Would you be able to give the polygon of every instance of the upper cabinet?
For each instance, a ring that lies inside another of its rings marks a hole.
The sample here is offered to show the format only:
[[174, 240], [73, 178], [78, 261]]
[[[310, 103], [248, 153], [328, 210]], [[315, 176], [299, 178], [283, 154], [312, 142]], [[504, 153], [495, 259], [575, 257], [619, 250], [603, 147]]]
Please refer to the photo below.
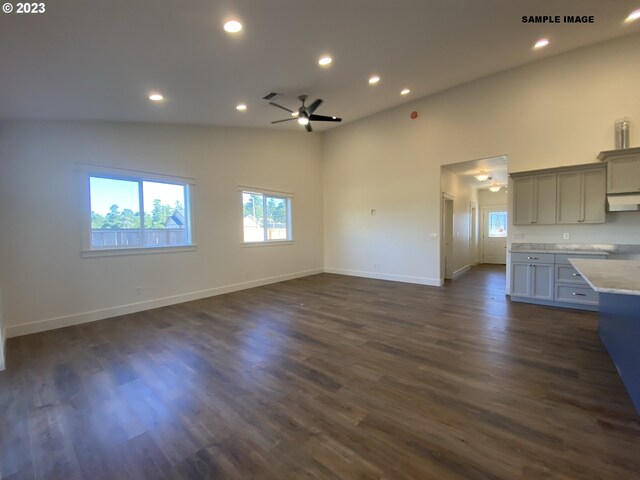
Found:
[[602, 167], [583, 170], [562, 172], [557, 174], [557, 190], [556, 223], [561, 224], [592, 223], [605, 223], [606, 195], [605, 187], [606, 181], [606, 170]]
[[514, 225], [526, 225], [537, 224], [542, 225], [555, 224], [556, 184], [556, 173], [548, 174], [517, 176], [513, 176], [514, 202], [514, 217], [513, 221]]
[[587, 165], [561, 168], [551, 171], [527, 172], [512, 174], [513, 186], [513, 225], [535, 225], [605, 223], [606, 191], [606, 172], [604, 164], [589, 164]]
[[635, 193], [640, 192], [640, 148], [630, 148], [630, 149], [607, 151], [601, 152], [598, 158], [607, 161], [607, 193], [612, 194]]

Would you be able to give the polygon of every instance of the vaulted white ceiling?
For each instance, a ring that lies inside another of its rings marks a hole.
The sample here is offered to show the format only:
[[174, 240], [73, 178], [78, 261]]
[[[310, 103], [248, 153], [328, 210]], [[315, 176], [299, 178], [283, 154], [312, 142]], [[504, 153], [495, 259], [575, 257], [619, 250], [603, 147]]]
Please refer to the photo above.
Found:
[[[480, 77], [583, 46], [640, 31], [640, 22], [625, 24], [622, 20], [640, 5], [638, 0], [207, 0], [46, 0], [46, 14], [0, 14], [0, 119], [29, 118], [133, 121], [273, 128], [300, 128], [293, 122], [272, 126], [269, 121], [286, 117], [286, 113], [268, 105], [261, 97], [272, 91], [282, 94], [277, 101], [293, 110], [301, 93], [326, 100], [316, 113], [342, 116], [345, 123]], [[595, 15], [595, 24], [522, 24], [522, 15]], [[242, 21], [245, 29], [233, 36], [224, 32], [221, 25], [232, 16]], [[161, 91], [166, 101], [155, 105], [146, 98], [151, 91]], [[540, 37], [548, 37], [552, 43], [541, 51], [530, 48]], [[329, 68], [318, 67], [317, 59], [327, 52], [334, 60]], [[382, 77], [374, 88], [366, 80], [374, 73]], [[241, 101], [249, 107], [243, 114], [234, 109]], [[405, 87], [412, 89], [408, 96], [398, 94]], [[316, 130], [336, 125], [316, 123]]]

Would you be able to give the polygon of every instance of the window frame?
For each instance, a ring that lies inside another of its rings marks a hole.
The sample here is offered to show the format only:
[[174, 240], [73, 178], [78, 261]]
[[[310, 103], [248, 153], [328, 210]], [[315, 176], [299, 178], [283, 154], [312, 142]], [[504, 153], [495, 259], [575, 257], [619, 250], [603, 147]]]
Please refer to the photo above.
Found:
[[[238, 189], [240, 201], [240, 244], [244, 247], [270, 246], [279, 245], [288, 245], [294, 243], [292, 212], [294, 195], [291, 193], [248, 186], [239, 185]], [[245, 194], [263, 195], [263, 217], [266, 213], [267, 209], [267, 198], [273, 198], [285, 201], [287, 210], [287, 239], [268, 239], [267, 228], [264, 228], [264, 241], [244, 241], [244, 202], [243, 195]]]
[[[83, 209], [82, 207], [83, 218], [82, 257], [112, 256], [196, 250], [195, 234], [193, 220], [194, 213], [193, 200], [195, 180], [191, 178], [141, 171], [87, 164], [78, 164], [78, 169], [83, 175], [84, 187]], [[140, 215], [140, 231], [143, 239], [145, 230], [144, 219], [144, 195], [143, 182], [163, 183], [183, 186], [185, 190], [184, 206], [185, 210], [185, 220], [187, 235], [187, 243], [183, 245], [142, 245], [130, 247], [93, 247], [92, 242], [91, 199], [91, 189], [90, 182], [92, 177], [135, 182], [138, 183], [138, 191]]]
[[[508, 234], [508, 212], [506, 209], [502, 210], [496, 210], [492, 210], [488, 212], [488, 220], [487, 218], [488, 223], [487, 236], [490, 238], [507, 238]], [[504, 227], [505, 235], [491, 235], [491, 219], [493, 214], [498, 215], [504, 215]]]

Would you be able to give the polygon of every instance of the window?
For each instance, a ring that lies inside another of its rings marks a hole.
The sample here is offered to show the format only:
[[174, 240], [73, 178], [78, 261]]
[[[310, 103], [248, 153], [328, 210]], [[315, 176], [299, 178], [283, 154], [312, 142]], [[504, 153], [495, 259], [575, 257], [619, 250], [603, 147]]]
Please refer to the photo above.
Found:
[[243, 212], [243, 241], [247, 243], [268, 242], [279, 242], [291, 240], [291, 197], [286, 195], [242, 190]]
[[192, 246], [190, 214], [189, 210], [191, 182], [168, 177], [166, 178], [153, 174], [136, 176], [132, 172], [118, 173], [89, 173], [90, 227], [89, 250], [127, 249]]
[[489, 212], [489, 237], [507, 237], [507, 212]]

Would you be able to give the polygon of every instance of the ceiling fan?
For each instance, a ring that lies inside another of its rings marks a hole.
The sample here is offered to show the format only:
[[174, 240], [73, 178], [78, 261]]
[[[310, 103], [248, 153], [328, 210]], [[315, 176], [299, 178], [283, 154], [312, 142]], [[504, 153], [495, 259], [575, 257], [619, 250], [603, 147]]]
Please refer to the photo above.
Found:
[[314, 113], [323, 102], [323, 99], [317, 99], [308, 106], [304, 105], [308, 97], [307, 95], [301, 95], [297, 98], [301, 101], [301, 106], [295, 111], [278, 104], [274, 102], [270, 101], [269, 104], [279, 108], [288, 112], [291, 114], [291, 118], [273, 121], [270, 123], [275, 124], [293, 120], [297, 120], [299, 124], [304, 126], [308, 132], [312, 132], [311, 120], [312, 121], [342, 122], [341, 118], [334, 116], [317, 115]]

